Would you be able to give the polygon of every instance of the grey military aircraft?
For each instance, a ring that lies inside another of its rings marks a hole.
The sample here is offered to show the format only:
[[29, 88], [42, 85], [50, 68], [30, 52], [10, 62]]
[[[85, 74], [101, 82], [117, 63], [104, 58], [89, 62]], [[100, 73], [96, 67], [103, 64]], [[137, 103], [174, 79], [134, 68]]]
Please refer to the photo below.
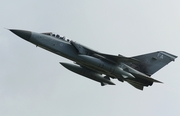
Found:
[[29, 31], [13, 29], [8, 29], [12, 32], [23, 39], [36, 45], [37, 46], [61, 56], [73, 61], [75, 63], [73, 64], [61, 62], [60, 63], [61, 65], [73, 72], [81, 75], [93, 80], [101, 83], [101, 86], [108, 85], [116, 85], [109, 79], [117, 79], [122, 82], [126, 81], [127, 82], [136, 88], [140, 90], [143, 90], [144, 86], [151, 86], [154, 82], [161, 83], [163, 83], [155, 79], [151, 78], [151, 74], [152, 75], [167, 64], [173, 61], [178, 57], [176, 56], [171, 54], [163, 51], [159, 51], [142, 55], [131, 57], [127, 57], [120, 55], [114, 55], [106, 54], [99, 52], [93, 50], [89, 48], [74, 41], [64, 38], [66, 37], [61, 37], [60, 35], [51, 33], [52, 32], [44, 33], [38, 33]]

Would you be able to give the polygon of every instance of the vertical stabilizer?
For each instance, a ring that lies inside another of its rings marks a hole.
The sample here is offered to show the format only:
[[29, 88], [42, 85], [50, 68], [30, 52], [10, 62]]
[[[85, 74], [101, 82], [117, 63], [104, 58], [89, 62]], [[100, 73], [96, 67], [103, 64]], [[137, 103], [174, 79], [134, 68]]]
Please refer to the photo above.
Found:
[[138, 70], [148, 75], [152, 75], [153, 74], [169, 63], [172, 61], [173, 61], [178, 57], [176, 56], [171, 54], [163, 51], [157, 51], [159, 52], [155, 52], [147, 54], [136, 56], [131, 58], [133, 58], [139, 60], [141, 62], [141, 66], [137, 66], [139, 69]]

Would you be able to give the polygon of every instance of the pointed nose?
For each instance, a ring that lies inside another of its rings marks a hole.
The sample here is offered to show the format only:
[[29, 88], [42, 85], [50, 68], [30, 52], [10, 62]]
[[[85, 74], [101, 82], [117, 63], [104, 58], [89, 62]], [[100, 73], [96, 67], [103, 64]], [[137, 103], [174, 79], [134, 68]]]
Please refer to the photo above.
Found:
[[30, 40], [31, 36], [31, 32], [30, 31], [20, 30], [13, 29], [9, 29], [11, 32], [24, 39], [28, 41]]

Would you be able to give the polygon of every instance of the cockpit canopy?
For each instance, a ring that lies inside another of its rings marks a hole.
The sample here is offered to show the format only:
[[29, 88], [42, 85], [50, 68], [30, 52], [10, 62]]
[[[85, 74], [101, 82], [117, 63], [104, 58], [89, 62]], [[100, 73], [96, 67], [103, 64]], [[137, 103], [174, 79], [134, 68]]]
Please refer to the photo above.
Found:
[[[62, 38], [59, 34], [55, 34], [51, 32], [47, 32], [45, 33], [41, 33], [47, 35], [58, 38], [58, 39], [67, 40], [66, 39], [64, 35]], [[67, 39], [68, 42], [70, 40], [68, 39]]]

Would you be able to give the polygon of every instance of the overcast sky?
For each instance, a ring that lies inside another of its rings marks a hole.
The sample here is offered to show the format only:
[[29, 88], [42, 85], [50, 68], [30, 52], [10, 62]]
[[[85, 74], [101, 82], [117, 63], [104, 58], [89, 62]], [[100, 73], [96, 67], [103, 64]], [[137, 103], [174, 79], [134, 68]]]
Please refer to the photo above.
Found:
[[99, 83], [93, 81], [69, 71], [59, 64], [59, 62], [66, 62], [71, 63], [73, 62], [42, 49], [34, 45], [23, 40], [4, 28], [22, 29], [37, 32], [54, 32], [78, 42], [95, 50], [106, 53], [115, 55], [119, 54], [127, 56], [133, 56], [161, 50], [166, 51], [175, 55], [180, 56], [180, 1], [178, 0], [87, 0], [44, 0], [0, 0], [0, 116], [180, 116], [180, 61], [178, 57], [176, 61], [171, 63], [153, 75], [152, 77], [165, 83], [163, 84], [156, 84], [141, 91], [136, 89], [127, 83], [122, 83], [116, 80], [111, 80], [117, 85], [101, 87]]

